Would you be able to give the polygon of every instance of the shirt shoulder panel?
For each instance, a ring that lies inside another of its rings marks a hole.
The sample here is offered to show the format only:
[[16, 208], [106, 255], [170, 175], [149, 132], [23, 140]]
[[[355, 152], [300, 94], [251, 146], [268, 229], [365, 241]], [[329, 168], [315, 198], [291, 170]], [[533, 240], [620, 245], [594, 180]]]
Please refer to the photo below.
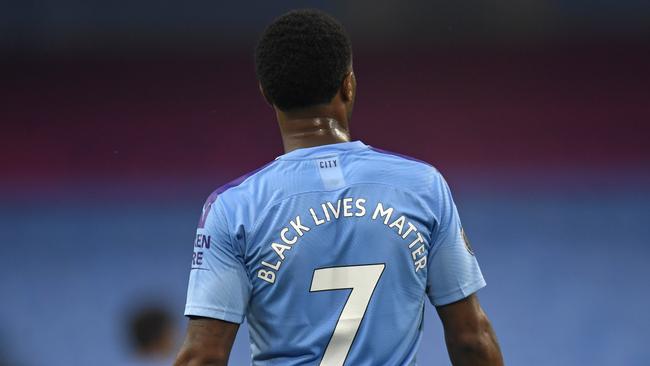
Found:
[[[370, 146], [369, 153], [380, 155], [384, 162], [390, 162], [402, 166], [406, 165], [407, 169], [401, 171], [407, 173], [398, 177], [403, 179], [404, 186], [413, 186], [414, 190], [428, 200], [432, 198], [436, 195], [436, 190], [443, 178], [441, 174], [437, 168], [428, 162], [406, 155], [377, 148]], [[424, 186], [425, 189], [420, 189]]]
[[386, 150], [385, 150], [370, 146], [369, 148], [373, 151], [382, 154], [399, 158], [423, 164], [427, 166], [436, 170], [434, 166], [422, 160], [402, 154]]
[[203, 210], [198, 227], [202, 229], [205, 225], [206, 219], [210, 212], [212, 207], [219, 197], [223, 196], [226, 194], [232, 194], [232, 189], [243, 185], [248, 182], [257, 175], [263, 171], [276, 163], [276, 161], [272, 161], [261, 167], [255, 170], [245, 174], [219, 187], [208, 196], [203, 206]]

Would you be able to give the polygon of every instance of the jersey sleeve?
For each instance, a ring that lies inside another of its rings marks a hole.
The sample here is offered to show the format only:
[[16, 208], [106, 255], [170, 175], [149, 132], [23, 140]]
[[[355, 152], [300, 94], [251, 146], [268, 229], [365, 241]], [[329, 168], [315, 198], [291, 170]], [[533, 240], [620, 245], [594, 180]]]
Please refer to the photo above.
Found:
[[443, 177], [438, 172], [434, 191], [434, 202], [433, 206], [436, 222], [432, 234], [432, 245], [429, 253], [428, 264], [427, 294], [432, 304], [438, 306], [449, 304], [468, 297], [486, 285], [477, 261], [463, 230], [458, 213], [449, 188]]
[[232, 242], [228, 227], [227, 219], [218, 200], [211, 204], [206, 204], [205, 212], [202, 216], [193, 245], [194, 249], [186, 302], [185, 316], [199, 316], [213, 318], [236, 323], [243, 323], [251, 290], [251, 285], [245, 270], [243, 256], [239, 247]]

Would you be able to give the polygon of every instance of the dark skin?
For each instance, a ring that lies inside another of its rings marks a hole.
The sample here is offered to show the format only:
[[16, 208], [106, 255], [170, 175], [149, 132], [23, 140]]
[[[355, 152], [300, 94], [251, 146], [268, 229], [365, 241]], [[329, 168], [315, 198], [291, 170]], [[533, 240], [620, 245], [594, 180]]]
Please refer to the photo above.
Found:
[[504, 362], [497, 340], [496, 335], [487, 316], [480, 305], [477, 295], [473, 294], [462, 300], [451, 304], [435, 307], [442, 322], [449, 356], [453, 366], [502, 366]]
[[230, 352], [236, 335], [239, 328], [239, 324], [224, 321], [216, 319], [197, 317], [190, 317], [185, 340], [173, 366], [223, 366], [227, 365]]
[[351, 68], [344, 78], [338, 93], [332, 99], [329, 104], [324, 104], [286, 111], [281, 110], [273, 105], [260, 84], [260, 90], [266, 99], [274, 108], [280, 129], [285, 152], [289, 152], [296, 149], [350, 141], [349, 124], [354, 104], [356, 92], [356, 79]]
[[[268, 102], [274, 107], [281, 133], [285, 152], [297, 149], [350, 141], [349, 124], [356, 93], [356, 80], [351, 68], [342, 82], [339, 92], [332, 98], [331, 103], [288, 111], [283, 111], [274, 106], [260, 85], [260, 90]], [[443, 325], [448, 352], [453, 366], [503, 366], [503, 359], [493, 329], [476, 296], [472, 295], [462, 300], [436, 308]], [[227, 366], [229, 356], [239, 325], [221, 320], [197, 317], [191, 317], [189, 323], [185, 340], [174, 364], [176, 366]]]

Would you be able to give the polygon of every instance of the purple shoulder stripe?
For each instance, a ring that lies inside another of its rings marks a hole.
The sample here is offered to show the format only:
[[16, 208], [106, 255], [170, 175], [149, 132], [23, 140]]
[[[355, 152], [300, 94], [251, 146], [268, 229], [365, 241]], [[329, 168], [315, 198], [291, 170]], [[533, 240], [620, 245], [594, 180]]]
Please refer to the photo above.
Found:
[[198, 224], [198, 228], [204, 228], [207, 217], [211, 209], [211, 207], [216, 200], [219, 195], [223, 193], [229, 189], [240, 185], [247, 179], [257, 173], [274, 163], [276, 161], [272, 161], [263, 166], [240, 177], [218, 188], [213, 192], [209, 196], [204, 204], [201, 216]]
[[372, 150], [379, 153], [400, 157], [408, 160], [417, 162], [422, 163], [431, 167], [435, 169], [435, 167], [427, 162], [422, 160], [405, 155], [377, 148], [370, 146], [369, 146], [371, 150]]

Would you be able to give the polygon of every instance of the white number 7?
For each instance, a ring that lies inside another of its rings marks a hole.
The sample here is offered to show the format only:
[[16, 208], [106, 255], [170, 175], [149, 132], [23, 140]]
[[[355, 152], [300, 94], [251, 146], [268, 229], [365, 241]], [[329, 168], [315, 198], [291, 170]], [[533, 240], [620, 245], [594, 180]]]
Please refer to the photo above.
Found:
[[342, 366], [346, 359], [376, 286], [385, 268], [385, 264], [374, 264], [370, 265], [364, 265], [324, 268], [314, 270], [310, 292], [348, 289], [352, 290], [342, 311], [320, 364], [322, 366]]

